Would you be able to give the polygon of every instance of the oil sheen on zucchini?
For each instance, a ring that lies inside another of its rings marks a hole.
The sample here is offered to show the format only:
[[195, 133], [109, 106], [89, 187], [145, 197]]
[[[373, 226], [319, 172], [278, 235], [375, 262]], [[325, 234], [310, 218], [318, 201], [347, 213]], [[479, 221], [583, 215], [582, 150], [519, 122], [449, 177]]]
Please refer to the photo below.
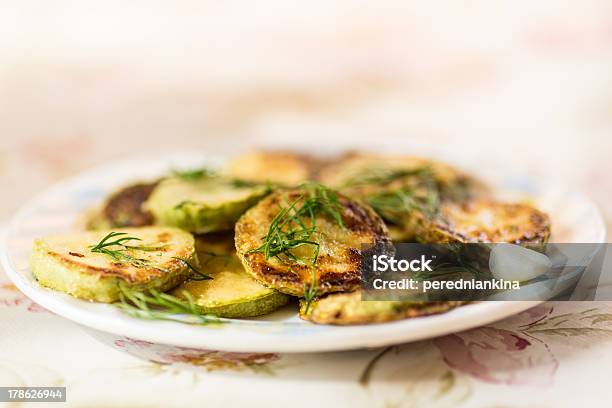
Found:
[[202, 313], [222, 317], [235, 318], [250, 317], [268, 314], [274, 311], [288, 302], [290, 297], [275, 290], [261, 284], [248, 275], [238, 257], [236, 256], [232, 237], [216, 235], [211, 237], [204, 236], [196, 238], [196, 242], [202, 273], [209, 275], [212, 279], [208, 280], [190, 281], [185, 282], [172, 292], [176, 297], [185, 297], [185, 291], [189, 294]]
[[[30, 261], [33, 273], [40, 285], [69, 294], [82, 299], [108, 303], [118, 301], [120, 292], [119, 284], [139, 290], [155, 289], [161, 291], [169, 290], [184, 281], [191, 272], [185, 261], [197, 266], [197, 260], [193, 237], [188, 233], [178, 229], [162, 227], [131, 228], [62, 234], [50, 236], [35, 240], [33, 252]], [[111, 232], [122, 234], [116, 237], [133, 237], [141, 240], [122, 241], [126, 245], [130, 245], [127, 249], [119, 245], [104, 247], [110, 251], [120, 251], [121, 256], [92, 252], [92, 247], [101, 242]]]
[[237, 219], [249, 208], [256, 203], [269, 192], [269, 186], [245, 182], [213, 176], [190, 180], [174, 177], [163, 180], [153, 191], [144, 207], [151, 212], [158, 224], [178, 227], [194, 233], [205, 233], [232, 229]]

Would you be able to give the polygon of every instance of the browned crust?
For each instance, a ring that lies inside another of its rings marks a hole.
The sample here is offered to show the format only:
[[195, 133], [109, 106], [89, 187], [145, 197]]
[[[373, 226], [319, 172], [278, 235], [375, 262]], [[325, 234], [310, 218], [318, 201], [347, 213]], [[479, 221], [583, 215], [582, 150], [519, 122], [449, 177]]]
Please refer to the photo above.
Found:
[[149, 197], [155, 187], [157, 186], [158, 182], [151, 183], [139, 183], [125, 187], [111, 195], [107, 200], [102, 210], [102, 214], [105, 220], [113, 227], [135, 227], [153, 225], [154, 219], [151, 213], [143, 209], [143, 204]]
[[[114, 268], [106, 268], [89, 265], [76, 260], [74, 256], [69, 253], [72, 257], [70, 258], [66, 255], [53, 251], [47, 251], [47, 254], [57, 262], [72, 269], [78, 268], [80, 273], [95, 275], [101, 278], [119, 278], [131, 284], [145, 284], [158, 278], [168, 274], [175, 270], [183, 268], [184, 266], [182, 261], [178, 259], [170, 259], [164, 263], [163, 268], [147, 267], [132, 267], [128, 265], [118, 263], [114, 264]], [[177, 253], [176, 257], [186, 259], [191, 258], [192, 252], [188, 250]]]
[[[306, 266], [300, 265], [294, 265], [291, 272], [288, 268], [271, 267], [269, 263], [265, 261], [263, 254], [257, 253], [245, 254], [243, 260], [248, 270], [253, 271], [252, 275], [260, 282], [265, 285], [272, 287], [282, 292], [296, 296], [303, 296], [304, 288], [308, 283], [310, 270]], [[329, 270], [323, 265], [318, 263], [317, 271], [318, 279], [318, 288], [319, 292], [324, 293], [342, 291], [350, 291], [358, 289], [360, 285], [360, 281], [359, 262], [352, 262], [347, 270], [340, 272]]]
[[[419, 237], [426, 242], [499, 242], [519, 244], [523, 243], [544, 244], [549, 240], [551, 233], [550, 219], [548, 215], [529, 205], [518, 203], [504, 203], [491, 200], [473, 200], [459, 204], [447, 203], [441, 206], [439, 215], [431, 220], [425, 220], [421, 223]], [[460, 220], [478, 216], [478, 211], [491, 211], [495, 216], [494, 226], [490, 228], [465, 229]]]
[[[284, 293], [296, 296], [303, 296], [305, 286], [310, 284], [312, 271], [308, 266], [295, 263], [287, 264], [266, 260], [263, 253], [249, 253], [249, 251], [258, 247], [261, 243], [261, 238], [256, 235], [263, 225], [268, 226], [278, 211], [279, 203], [284, 199], [290, 202], [298, 198], [302, 192], [298, 190], [284, 190], [272, 194], [246, 213], [236, 224], [236, 245], [237, 251], [246, 269], [257, 280]], [[377, 245], [390, 243], [385, 225], [379, 217], [369, 207], [360, 205], [339, 193], [338, 198], [343, 209], [342, 218], [345, 226], [355, 237], [355, 245], [347, 247], [333, 256], [326, 254], [321, 254], [316, 263], [316, 271], [319, 293], [356, 290], [360, 285], [361, 243], [370, 243]], [[266, 211], [264, 217], [256, 217], [257, 214], [261, 215], [261, 208], [269, 207], [272, 211]]]

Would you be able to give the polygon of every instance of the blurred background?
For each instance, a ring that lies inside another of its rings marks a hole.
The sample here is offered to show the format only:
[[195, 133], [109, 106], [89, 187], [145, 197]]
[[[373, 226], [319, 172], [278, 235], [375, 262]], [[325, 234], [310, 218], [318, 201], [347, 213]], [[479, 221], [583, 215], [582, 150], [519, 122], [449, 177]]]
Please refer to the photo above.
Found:
[[307, 149], [313, 153], [364, 147], [383, 147], [411, 153], [452, 156], [485, 173], [490, 166], [500, 166], [536, 177], [546, 175], [588, 192], [608, 213], [612, 213], [612, 39], [612, 4], [609, 0], [471, 1], [312, 1], [298, 3], [282, 1], [142, 1], [0, 0], [0, 190], [0, 219], [7, 219], [22, 202], [51, 183], [96, 165], [138, 154], [193, 149], [212, 154], [226, 154], [259, 146]]

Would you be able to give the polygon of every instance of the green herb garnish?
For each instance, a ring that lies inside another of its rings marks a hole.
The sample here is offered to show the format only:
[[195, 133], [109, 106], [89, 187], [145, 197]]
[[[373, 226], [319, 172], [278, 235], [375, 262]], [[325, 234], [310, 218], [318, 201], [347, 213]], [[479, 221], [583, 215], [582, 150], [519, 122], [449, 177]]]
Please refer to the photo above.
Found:
[[[320, 245], [313, 237], [317, 230], [317, 216], [324, 215], [343, 228], [344, 224], [342, 218], [342, 207], [334, 191], [318, 183], [308, 182], [300, 186], [302, 192], [297, 199], [290, 203], [288, 207], [282, 207], [271, 223], [267, 233], [263, 238], [263, 245], [248, 252], [253, 253], [263, 253], [266, 260], [274, 257], [285, 263], [295, 262], [301, 265], [308, 265], [311, 271], [311, 282], [304, 287], [304, 297], [307, 303], [306, 313], [318, 292], [316, 269], [316, 263], [319, 255]], [[311, 246], [313, 252], [312, 256], [305, 259], [296, 256], [293, 251], [301, 246]]]
[[245, 180], [243, 179], [230, 179], [229, 182], [230, 185], [235, 188], [246, 188], [264, 186], [269, 190], [271, 191], [273, 186], [274, 185], [270, 182], [266, 181], [265, 182]]
[[[133, 289], [120, 282], [119, 286], [120, 292], [120, 302], [115, 305], [132, 317], [150, 320], [162, 320], [173, 321], [192, 324], [199, 324], [218, 323], [220, 320], [216, 317], [208, 315], [202, 314], [190, 294], [186, 291], [183, 292], [184, 299], [151, 289], [146, 292]], [[187, 319], [176, 315], [188, 315]]]
[[141, 241], [141, 239], [136, 237], [130, 236], [126, 233], [122, 232], [110, 232], [97, 244], [90, 247], [91, 252], [104, 254], [109, 256], [117, 262], [124, 263], [128, 263], [136, 267], [144, 267], [151, 266], [149, 262], [145, 259], [137, 258], [125, 252], [128, 250], [138, 250], [147, 251], [159, 249], [161, 247], [137, 246], [126, 245], [127, 242], [132, 241]]
[[[312, 238], [317, 229], [316, 221], [318, 215], [325, 215], [333, 220], [339, 225], [344, 227], [342, 216], [342, 208], [334, 191], [317, 183], [309, 182], [301, 185], [302, 193], [287, 207], [282, 207], [271, 223], [267, 233], [263, 238], [263, 245], [248, 252], [253, 253], [263, 253], [266, 260], [274, 257], [286, 263], [292, 261], [303, 265], [307, 264], [314, 265], [318, 257], [320, 244]], [[314, 254], [310, 259], [304, 260], [294, 255], [293, 250], [305, 245], [313, 247]]]
[[377, 186], [376, 192], [365, 191], [365, 199], [368, 204], [387, 221], [400, 225], [406, 214], [416, 210], [430, 218], [437, 214], [440, 198], [440, 187], [430, 167], [425, 166], [412, 169], [391, 169], [382, 167], [369, 168], [365, 171], [360, 172], [359, 176], [349, 179], [344, 185], [349, 187]]
[[200, 169], [172, 170], [171, 174], [173, 176], [186, 181], [196, 181], [201, 179], [213, 177], [217, 175], [215, 171], [208, 169], [204, 168], [200, 168]]
[[200, 270], [193, 265], [187, 260], [183, 258], [179, 257], [173, 257], [171, 258], [176, 259], [182, 261], [193, 273], [193, 275], [189, 279], [199, 281], [203, 280], [207, 280], [214, 279], [210, 276], [205, 274]]
[[422, 212], [426, 217], [431, 218], [437, 213], [439, 205], [439, 194], [436, 188], [428, 188], [424, 190], [418, 191], [412, 188], [407, 187], [371, 194], [366, 199], [367, 203], [386, 220], [396, 224], [401, 224], [402, 218], [408, 213], [415, 210]]
[[307, 315], [310, 309], [312, 303], [318, 294], [318, 290], [316, 273], [316, 269], [314, 267], [311, 273], [311, 280], [310, 285], [305, 285], [304, 292], [304, 299], [306, 303], [304, 310], [304, 314]]
[[360, 171], [356, 176], [350, 178], [343, 183], [343, 187], [351, 187], [363, 185], [385, 185], [397, 180], [406, 179], [433, 179], [433, 173], [429, 165], [412, 169], [392, 169], [384, 167], [369, 167]]

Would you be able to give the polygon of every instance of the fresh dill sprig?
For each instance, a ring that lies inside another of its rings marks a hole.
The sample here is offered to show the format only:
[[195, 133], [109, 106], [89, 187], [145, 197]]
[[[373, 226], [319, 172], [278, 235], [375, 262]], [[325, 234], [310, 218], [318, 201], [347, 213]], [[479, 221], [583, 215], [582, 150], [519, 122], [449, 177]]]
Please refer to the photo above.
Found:
[[[345, 227], [342, 217], [342, 208], [337, 195], [334, 191], [320, 184], [312, 182], [308, 182], [300, 185], [301, 193], [288, 207], [282, 207], [271, 223], [261, 246], [250, 251], [252, 253], [263, 253], [266, 260], [274, 257], [285, 263], [293, 262], [310, 267], [311, 282], [304, 285], [304, 298], [306, 302], [306, 312], [308, 311], [313, 300], [318, 294], [318, 286], [316, 270], [316, 263], [319, 255], [320, 245], [313, 237], [317, 230], [317, 217], [322, 214], [343, 228]], [[312, 246], [313, 254], [309, 259], [302, 259], [295, 255], [293, 251], [302, 246]]]
[[384, 167], [369, 167], [361, 171], [359, 171], [357, 175], [348, 179], [343, 183], [344, 187], [351, 187], [363, 185], [385, 185], [397, 180], [411, 178], [421, 179], [422, 178], [431, 178], [433, 174], [432, 169], [428, 166], [423, 166], [412, 169], [395, 169]]
[[[135, 257], [124, 252], [124, 251], [129, 250], [154, 251], [162, 249], [167, 245], [149, 246], [142, 245], [138, 246], [128, 245], [126, 243], [133, 240], [141, 242], [140, 238], [129, 236], [125, 233], [121, 232], [110, 232], [97, 244], [91, 247], [91, 252], [105, 254], [112, 257], [116, 262], [126, 262], [138, 267], [153, 266], [147, 260]], [[171, 258], [181, 261], [187, 268], [193, 272], [191, 280], [204, 280], [213, 278], [205, 274], [198, 269], [186, 259], [175, 256]], [[110, 249], [114, 246], [118, 246], [120, 249]]]
[[197, 268], [187, 260], [183, 258], [179, 257], [173, 257], [171, 258], [176, 259], [183, 262], [191, 271], [193, 273], [190, 279], [193, 280], [199, 281], [204, 280], [209, 280], [214, 279], [210, 276], [205, 274], [200, 270]]
[[[91, 247], [91, 252], [107, 253], [108, 247], [116, 245], [126, 248], [124, 242], [133, 241], [141, 241], [140, 238], [130, 236], [124, 232], [110, 232], [97, 244]], [[114, 237], [116, 239], [111, 241]], [[122, 238], [116, 238], [120, 236]]]
[[132, 241], [141, 241], [141, 239], [136, 237], [130, 236], [126, 233], [122, 232], [110, 232], [98, 243], [90, 247], [91, 252], [104, 254], [109, 256], [117, 262], [124, 263], [128, 263], [136, 267], [142, 267], [151, 266], [147, 260], [141, 258], [137, 258], [124, 252], [128, 250], [133, 249], [146, 251], [151, 250], [152, 247], [142, 246], [132, 246], [126, 245], [127, 242]]
[[[199, 324], [218, 323], [220, 320], [216, 317], [208, 315], [202, 314], [190, 294], [186, 291], [183, 292], [184, 299], [152, 289], [145, 292], [133, 289], [122, 283], [119, 284], [120, 294], [120, 301], [115, 305], [129, 315], [133, 317], [150, 320], [162, 320], [193, 324]], [[187, 315], [187, 317], [182, 317], [177, 315]]]
[[[337, 224], [344, 228], [342, 217], [342, 208], [334, 191], [318, 183], [308, 182], [299, 186], [302, 192], [297, 199], [290, 203], [288, 207], [282, 207], [270, 224], [267, 234], [262, 238], [263, 244], [259, 247], [251, 250], [250, 253], [263, 253], [266, 260], [274, 257], [286, 263], [292, 261], [297, 263], [314, 265], [318, 259], [320, 244], [312, 238], [317, 229], [317, 215], [324, 215], [331, 219]], [[294, 255], [292, 251], [305, 245], [313, 248], [313, 256], [306, 261]]]
[[172, 176], [181, 179], [185, 181], [196, 181], [204, 178], [208, 178], [216, 176], [218, 174], [214, 171], [209, 169], [203, 168], [197, 169], [190, 169], [180, 170], [176, 169], [171, 171]]
[[304, 299], [306, 303], [304, 310], [304, 315], [308, 315], [311, 305], [314, 300], [318, 295], [318, 290], [316, 273], [316, 269], [314, 267], [311, 272], [311, 281], [309, 285], [305, 285], [304, 292]]
[[189, 200], [185, 200], [183, 201], [182, 201], [176, 205], [175, 205], [173, 209], [175, 210], [179, 210], [187, 206], [196, 204], [196, 202]]
[[368, 193], [366, 190], [366, 202], [387, 221], [401, 224], [403, 218], [406, 214], [416, 210], [421, 212], [426, 216], [430, 218], [436, 215], [439, 207], [440, 195], [440, 188], [431, 168], [427, 166], [409, 169], [370, 168], [366, 171], [360, 172], [359, 176], [349, 179], [344, 185], [348, 187], [366, 187], [372, 185], [378, 186], [377, 191]]
[[397, 224], [401, 223], [402, 217], [414, 210], [420, 211], [429, 218], [435, 216], [438, 210], [440, 200], [438, 191], [434, 188], [430, 188], [417, 192], [412, 188], [406, 187], [372, 194], [368, 196], [366, 200], [369, 205], [386, 220]]
[[265, 186], [266, 188], [267, 189], [271, 191], [273, 187], [272, 183], [268, 181], [263, 182], [259, 181], [255, 181], [240, 179], [230, 179], [229, 182], [230, 185], [235, 188], [247, 188]]

